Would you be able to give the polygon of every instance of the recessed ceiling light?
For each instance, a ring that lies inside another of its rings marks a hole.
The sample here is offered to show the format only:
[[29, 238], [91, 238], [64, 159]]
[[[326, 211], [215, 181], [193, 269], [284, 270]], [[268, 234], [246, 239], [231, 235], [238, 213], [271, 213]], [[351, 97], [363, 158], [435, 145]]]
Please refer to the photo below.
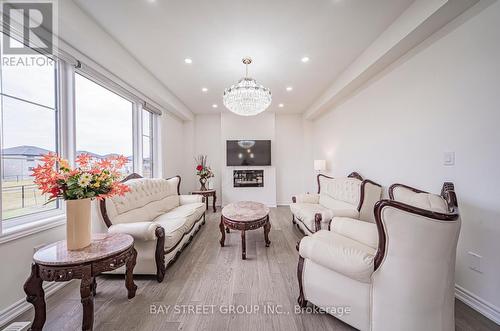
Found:
[[293, 89], [293, 87], [292, 86], [288, 86], [287, 88], [286, 86], [286, 91], [292, 91]]
[[219, 106], [216, 104], [214, 104], [213, 103], [212, 108], [216, 108]]
[[282, 104], [281, 102], [278, 106], [279, 108], [283, 108], [284, 106], [283, 102]]
[[190, 58], [185, 58], [184, 61], [186, 64], [192, 64], [192, 59]]
[[300, 60], [304, 63], [310, 62], [308, 61], [310, 60], [309, 57], [306, 56], [304, 57]]
[[200, 90], [202, 90], [202, 92], [207, 92], [208, 90], [208, 88], [204, 87]]

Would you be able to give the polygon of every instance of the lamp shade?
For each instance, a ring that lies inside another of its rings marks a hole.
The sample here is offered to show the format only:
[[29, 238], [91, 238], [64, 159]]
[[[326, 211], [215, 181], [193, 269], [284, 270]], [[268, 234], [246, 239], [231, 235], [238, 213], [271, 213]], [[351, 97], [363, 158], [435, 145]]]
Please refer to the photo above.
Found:
[[322, 171], [326, 170], [326, 160], [314, 160], [314, 170], [317, 171]]

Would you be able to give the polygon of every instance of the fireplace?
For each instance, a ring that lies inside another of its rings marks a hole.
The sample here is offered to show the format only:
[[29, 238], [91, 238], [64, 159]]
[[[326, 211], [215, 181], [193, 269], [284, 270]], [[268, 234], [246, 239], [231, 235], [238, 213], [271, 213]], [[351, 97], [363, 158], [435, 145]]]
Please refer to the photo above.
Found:
[[233, 170], [233, 187], [264, 187], [264, 170]]

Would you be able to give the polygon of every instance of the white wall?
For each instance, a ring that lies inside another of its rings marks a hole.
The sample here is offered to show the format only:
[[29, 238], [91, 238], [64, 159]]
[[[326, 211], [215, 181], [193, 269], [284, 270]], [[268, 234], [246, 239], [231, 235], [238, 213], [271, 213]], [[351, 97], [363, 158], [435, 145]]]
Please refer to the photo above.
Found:
[[302, 115], [276, 115], [276, 133], [274, 155], [277, 179], [277, 201], [278, 205], [286, 205], [291, 203], [291, 195], [298, 194], [304, 192], [307, 178], [303, 175], [306, 168], [312, 169], [313, 165], [309, 162], [309, 158], [305, 157], [304, 153], [305, 145], [305, 140]]
[[[498, 187], [500, 183], [500, 131], [498, 127], [500, 117], [500, 3], [483, 1], [408, 54], [340, 106], [318, 119], [312, 124], [313, 158], [327, 158], [330, 173], [337, 176], [345, 175], [353, 170], [386, 186], [397, 181], [438, 193], [444, 180], [454, 181], [459, 200], [462, 223], [456, 270], [456, 283], [498, 311], [500, 304], [500, 191]], [[481, 262], [482, 274], [468, 268], [468, 251], [477, 253], [483, 257]], [[456, 152], [456, 166], [443, 166], [443, 153], [447, 151]]]
[[167, 178], [182, 174], [184, 167], [184, 140], [182, 139], [183, 135], [183, 121], [172, 115], [168, 114], [164, 114], [160, 117], [161, 131], [161, 140], [159, 148], [160, 149], [162, 165], [162, 177]]

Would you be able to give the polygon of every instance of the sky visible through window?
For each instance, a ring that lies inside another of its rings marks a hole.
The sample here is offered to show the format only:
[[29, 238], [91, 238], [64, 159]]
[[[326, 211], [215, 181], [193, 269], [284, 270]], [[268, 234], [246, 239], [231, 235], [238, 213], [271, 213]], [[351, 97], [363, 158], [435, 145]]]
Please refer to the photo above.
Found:
[[[6, 95], [2, 99], [3, 121], [3, 148], [15, 147], [25, 145], [34, 146], [53, 151], [55, 150], [55, 111], [44, 107], [55, 108], [55, 81], [54, 62], [50, 61], [44, 61], [45, 65], [41, 66], [31, 66], [17, 65], [13, 66], [5, 65], [2, 60], [2, 93]], [[23, 99], [41, 105], [39, 106], [14, 99], [7, 96]], [[45, 57], [39, 56], [45, 60]]]
[[86, 78], [76, 73], [75, 78], [76, 118], [76, 147], [77, 151], [86, 151], [100, 155], [115, 154], [121, 154], [127, 157], [131, 157], [133, 152], [132, 115], [132, 111], [133, 103]]

